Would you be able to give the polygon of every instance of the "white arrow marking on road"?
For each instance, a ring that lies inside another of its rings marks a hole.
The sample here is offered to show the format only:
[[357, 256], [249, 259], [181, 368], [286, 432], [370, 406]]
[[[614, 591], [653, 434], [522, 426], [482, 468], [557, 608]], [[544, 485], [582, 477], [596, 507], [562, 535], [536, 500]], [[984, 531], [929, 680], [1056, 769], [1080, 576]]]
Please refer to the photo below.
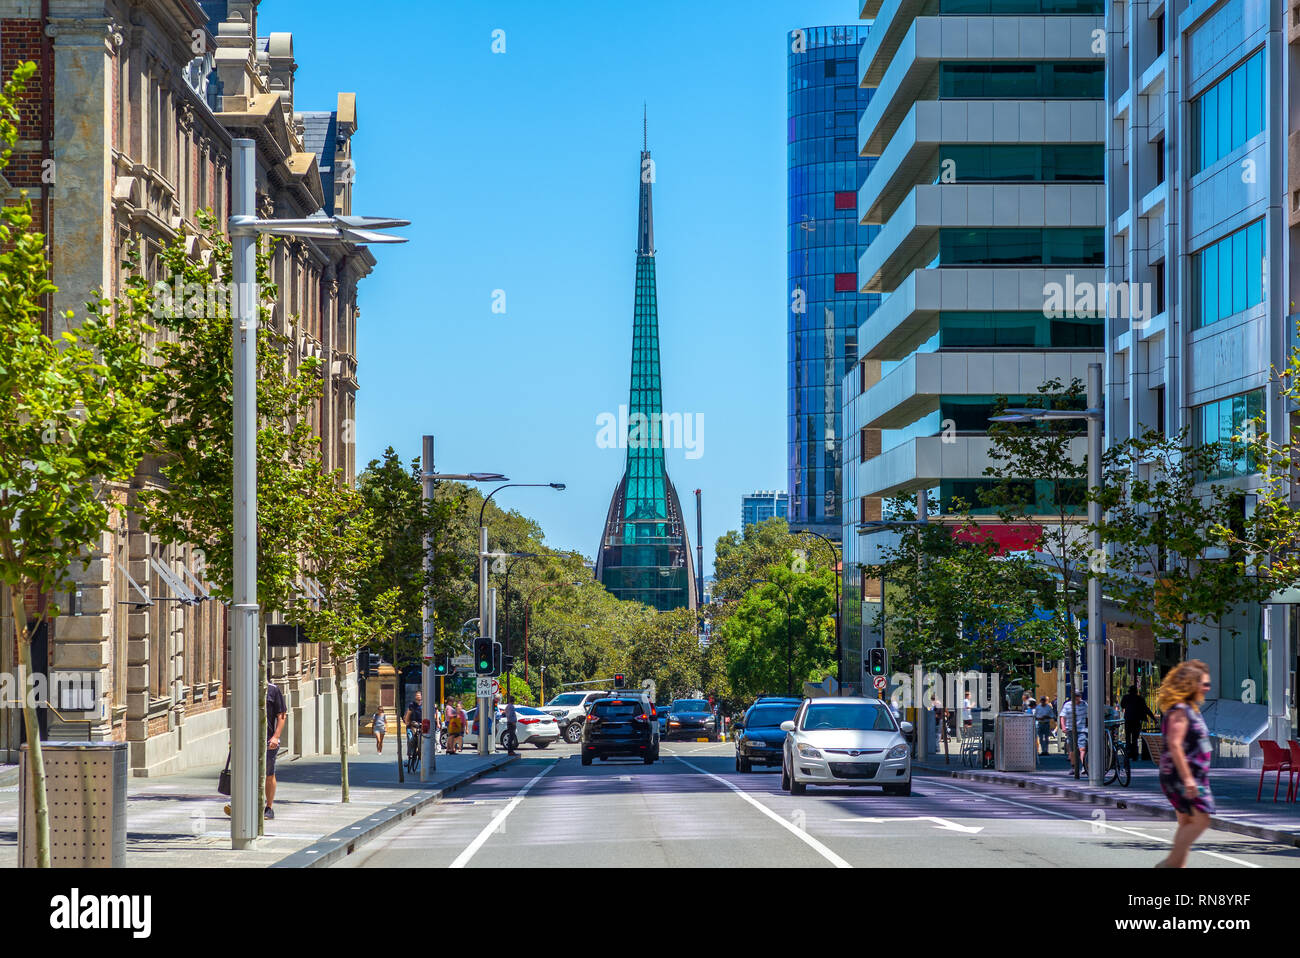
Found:
[[877, 823], [915, 821], [927, 821], [935, 823], [936, 827], [959, 832], [973, 834], [983, 830], [983, 826], [966, 826], [941, 818], [933, 816], [919, 816], [915, 817], [894, 817], [890, 818], [876, 817], [860, 817], [836, 819], [841, 822], [854, 822]]

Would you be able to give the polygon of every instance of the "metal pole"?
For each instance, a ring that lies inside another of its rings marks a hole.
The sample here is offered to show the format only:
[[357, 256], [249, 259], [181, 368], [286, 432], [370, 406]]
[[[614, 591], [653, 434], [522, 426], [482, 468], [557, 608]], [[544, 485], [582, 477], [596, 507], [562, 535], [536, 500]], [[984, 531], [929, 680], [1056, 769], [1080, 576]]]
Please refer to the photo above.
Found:
[[[434, 633], [435, 611], [433, 607], [433, 596], [428, 577], [433, 571], [432, 541], [427, 532], [423, 544], [426, 593], [423, 609], [423, 626], [422, 693], [425, 710], [429, 720], [429, 733], [423, 733], [420, 781], [427, 782], [430, 768], [436, 770], [437, 737], [436, 733], [435, 700], [433, 693], [433, 674], [429, 660], [434, 654]], [[422, 469], [423, 481], [422, 496], [427, 508], [434, 497], [434, 437], [426, 434], [422, 439]]]
[[[1087, 704], [1088, 726], [1091, 742], [1092, 761], [1088, 765], [1089, 785], [1099, 787], [1103, 784], [1104, 764], [1104, 732], [1103, 691], [1105, 680], [1103, 673], [1105, 667], [1101, 615], [1101, 582], [1095, 575], [1088, 580], [1088, 629], [1087, 660], [1089, 679]], [[1087, 468], [1089, 489], [1095, 493], [1101, 485], [1102, 421], [1095, 413], [1088, 417], [1088, 457]], [[1100, 363], [1090, 363], [1088, 369], [1088, 404], [1090, 410], [1100, 410], [1102, 401], [1102, 367]], [[1098, 526], [1101, 520], [1100, 505], [1093, 494], [1088, 505], [1088, 521], [1093, 526], [1092, 545], [1094, 557], [1101, 555], [1102, 543]]]
[[[479, 725], [478, 752], [480, 756], [490, 755], [492, 751], [495, 713], [492, 695], [478, 698], [479, 707], [478, 711]], [[486, 602], [487, 610], [486, 627], [482, 633], [496, 641], [496, 589], [488, 589]], [[486, 559], [484, 564], [486, 569]]]
[[793, 642], [792, 633], [790, 595], [787, 594], [787, 638], [788, 642], [787, 667], [787, 676], [788, 694], [794, 695], [792, 671]]
[[[479, 576], [478, 583], [479, 605], [479, 622], [478, 633], [481, 637], [490, 635], [487, 610], [488, 540], [488, 530], [481, 522], [479, 542]], [[486, 755], [486, 737], [483, 733], [486, 715], [482, 696], [476, 696], [480, 731], [478, 745], [478, 754]]]
[[702, 506], [701, 502], [702, 490], [697, 488], [695, 492], [697, 519], [697, 608], [704, 604], [703, 591], [703, 553], [702, 530]]
[[256, 157], [253, 139], [232, 140], [232, 202], [231, 206], [232, 278], [235, 289], [232, 306], [233, 360], [233, 505], [234, 541], [232, 579], [231, 828], [232, 849], [248, 848], [257, 836], [260, 812], [257, 775], [258, 757], [256, 730], [258, 723], [259, 609], [257, 598], [256, 402], [258, 305], [256, 291], [256, 233], [249, 229], [234, 229], [235, 218], [256, 216]]

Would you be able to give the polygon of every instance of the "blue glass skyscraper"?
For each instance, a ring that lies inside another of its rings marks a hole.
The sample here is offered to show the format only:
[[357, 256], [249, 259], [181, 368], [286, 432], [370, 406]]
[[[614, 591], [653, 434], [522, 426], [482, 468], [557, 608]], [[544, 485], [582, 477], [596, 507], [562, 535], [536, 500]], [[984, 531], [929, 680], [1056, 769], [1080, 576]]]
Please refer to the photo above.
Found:
[[858, 293], [858, 257], [880, 227], [859, 226], [856, 195], [875, 161], [858, 156], [858, 123], [872, 92], [859, 86], [858, 52], [870, 29], [864, 25], [804, 28], [788, 34], [788, 284], [786, 308], [788, 323], [788, 459], [789, 519], [792, 527], [811, 529], [839, 540], [841, 532], [841, 380], [857, 360], [857, 329], [879, 303], [880, 295]]

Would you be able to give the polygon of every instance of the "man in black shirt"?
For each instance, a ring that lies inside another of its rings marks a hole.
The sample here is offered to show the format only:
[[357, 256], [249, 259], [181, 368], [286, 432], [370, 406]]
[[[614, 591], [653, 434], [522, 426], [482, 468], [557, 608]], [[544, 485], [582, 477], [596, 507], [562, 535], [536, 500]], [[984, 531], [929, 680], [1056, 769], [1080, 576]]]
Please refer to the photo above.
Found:
[[267, 728], [266, 779], [265, 783], [266, 801], [263, 817], [267, 820], [274, 819], [273, 804], [276, 788], [275, 766], [281, 738], [287, 718], [287, 709], [284, 696], [276, 684], [268, 681], [266, 698]]
[[1120, 700], [1120, 706], [1123, 711], [1125, 728], [1126, 746], [1131, 759], [1138, 758], [1138, 743], [1142, 726], [1146, 719], [1154, 717], [1145, 699], [1139, 694], [1135, 685], [1130, 685], [1127, 694]]
[[422, 693], [418, 691], [414, 695], [414, 700], [405, 713], [404, 720], [407, 729], [408, 745], [408, 755], [416, 748], [415, 739], [422, 734]]

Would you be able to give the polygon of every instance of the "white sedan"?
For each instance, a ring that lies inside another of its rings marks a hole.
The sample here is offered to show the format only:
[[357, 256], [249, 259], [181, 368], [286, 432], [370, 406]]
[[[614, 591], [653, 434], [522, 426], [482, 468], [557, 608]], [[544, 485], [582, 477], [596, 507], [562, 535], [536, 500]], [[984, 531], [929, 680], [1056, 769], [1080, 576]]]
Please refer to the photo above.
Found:
[[[559, 739], [560, 732], [553, 716], [546, 712], [528, 706], [516, 706], [517, 721], [516, 732], [519, 745], [530, 744], [541, 750]], [[478, 708], [467, 711], [468, 727], [464, 735], [464, 744], [467, 749], [478, 745], [478, 727], [477, 718]], [[503, 750], [506, 725], [503, 706], [496, 709], [494, 733], [497, 747]]]
[[913, 730], [909, 722], [897, 723], [885, 701], [870, 698], [834, 697], [807, 699], [792, 721], [784, 722], [781, 727], [787, 734], [783, 752], [782, 785], [792, 794], [802, 794], [808, 785], [882, 785], [886, 794], [911, 795], [910, 747], [903, 736]]

